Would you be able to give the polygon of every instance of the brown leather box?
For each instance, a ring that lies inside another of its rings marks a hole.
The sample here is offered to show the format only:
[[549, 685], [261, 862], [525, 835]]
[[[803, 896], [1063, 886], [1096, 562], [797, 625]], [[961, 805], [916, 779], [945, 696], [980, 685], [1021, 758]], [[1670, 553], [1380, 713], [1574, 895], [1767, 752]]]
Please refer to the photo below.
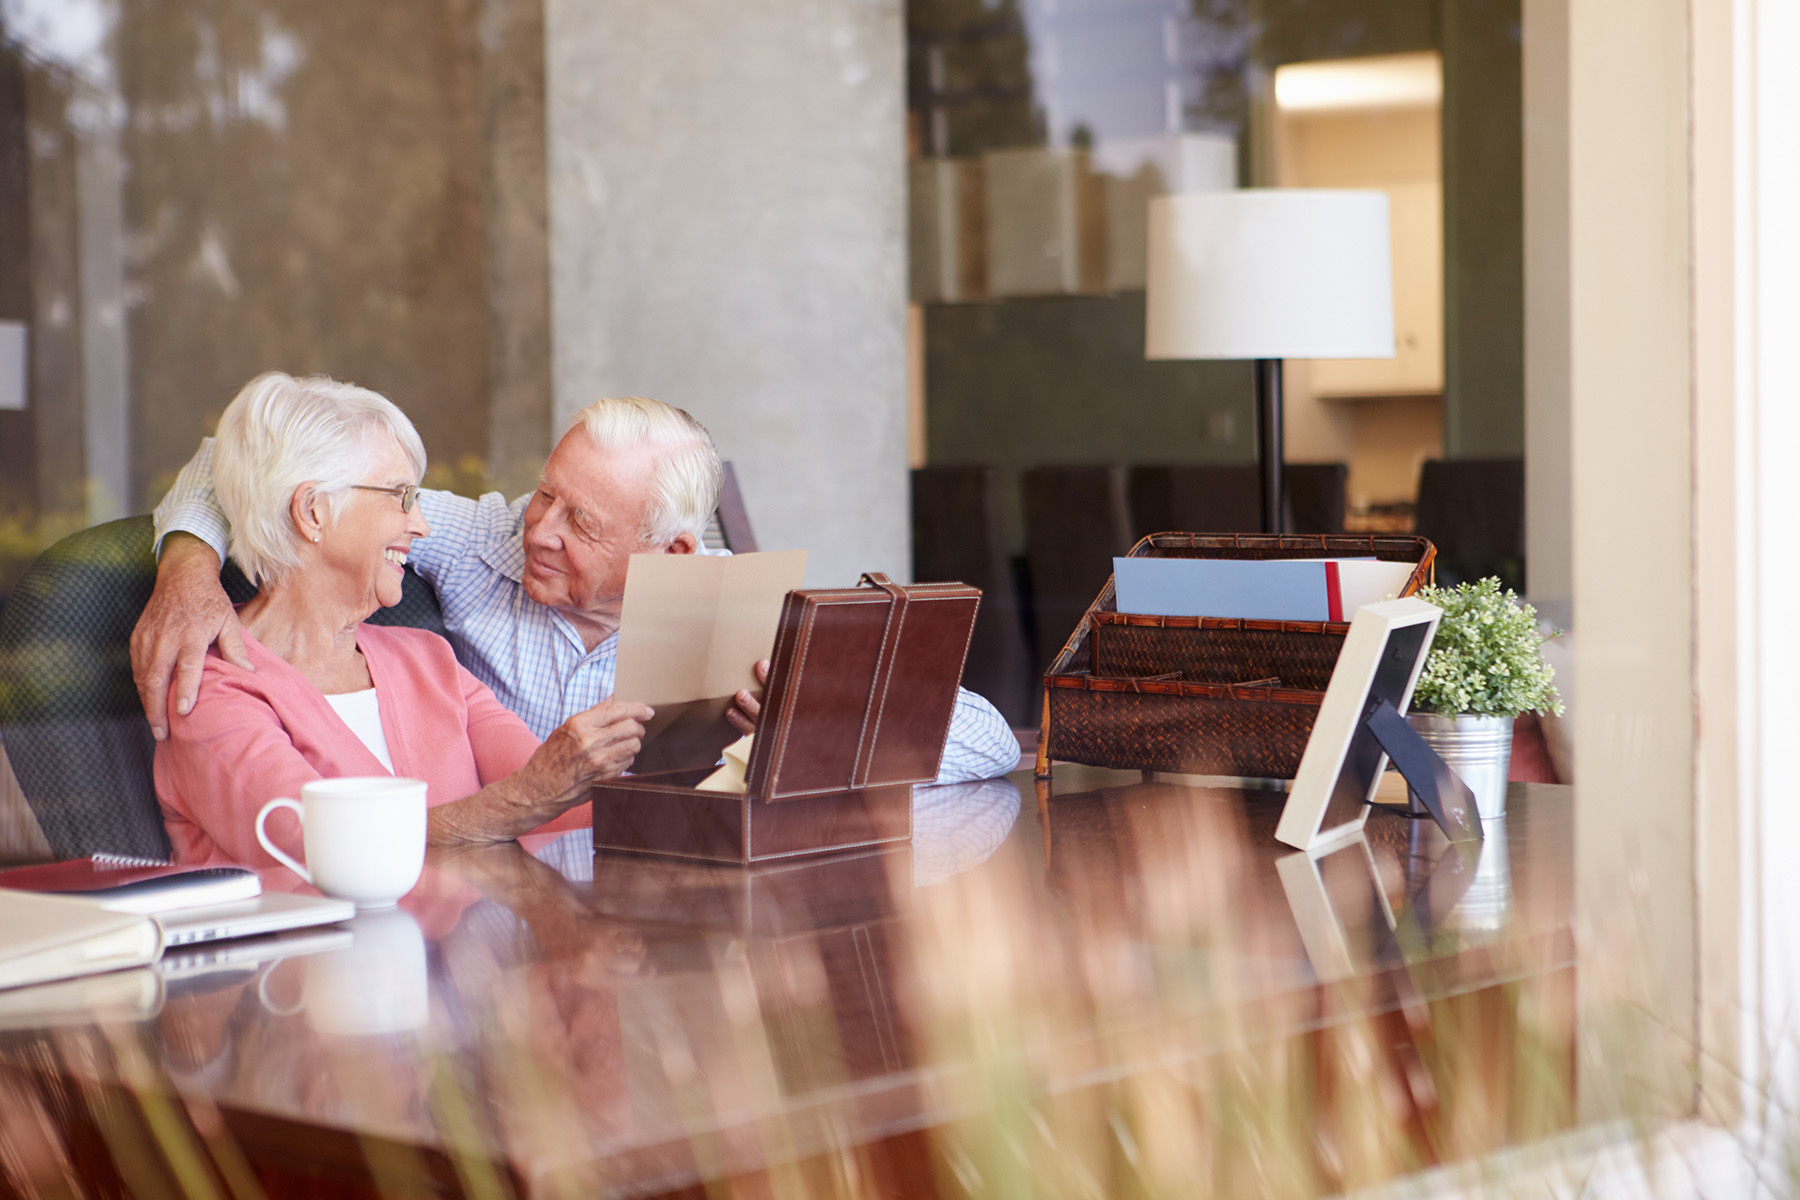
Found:
[[976, 588], [954, 583], [899, 585], [873, 573], [857, 588], [790, 592], [781, 613], [760, 725], [748, 767], [748, 793], [734, 794], [696, 790], [708, 770], [626, 777], [595, 786], [592, 793], [594, 846], [740, 864], [906, 841], [911, 834], [911, 786], [937, 777], [980, 595]]

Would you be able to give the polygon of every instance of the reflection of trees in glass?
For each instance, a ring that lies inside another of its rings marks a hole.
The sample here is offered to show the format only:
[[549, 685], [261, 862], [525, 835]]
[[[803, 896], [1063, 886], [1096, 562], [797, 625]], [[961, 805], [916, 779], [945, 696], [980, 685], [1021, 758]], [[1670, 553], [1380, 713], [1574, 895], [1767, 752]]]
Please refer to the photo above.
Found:
[[1435, 0], [1192, 0], [1196, 8], [1254, 8], [1256, 28], [1255, 61], [1268, 71], [1285, 63], [1399, 53], [1437, 48], [1439, 37], [1439, 7]]
[[920, 152], [933, 156], [964, 156], [990, 149], [1043, 144], [1045, 137], [1043, 115], [1035, 100], [1028, 33], [1017, 0], [910, 0], [907, 6], [909, 108], [918, 122]]
[[1185, 109], [1190, 128], [1236, 134], [1244, 129], [1248, 108], [1249, 76], [1261, 26], [1252, 13], [1254, 0], [1190, 0], [1190, 18], [1183, 39], [1192, 38], [1192, 44], [1183, 49], [1196, 74], [1197, 90]]
[[1196, 88], [1185, 108], [1190, 127], [1228, 132], [1242, 132], [1256, 71], [1271, 71], [1285, 63], [1399, 53], [1436, 48], [1439, 39], [1432, 0], [1188, 0], [1189, 19], [1183, 32], [1183, 56], [1193, 69]]
[[[96, 495], [106, 484], [88, 478], [83, 377], [84, 264], [80, 241], [81, 185], [93, 190], [99, 171], [89, 170], [78, 184], [76, 161], [84, 138], [113, 118], [105, 99], [106, 63], [99, 45], [112, 24], [109, 6], [99, 6], [84, 19], [47, 0], [8, 4], [0, 17], [0, 60], [5, 78], [0, 114], [5, 126], [5, 180], [0, 185], [0, 272], [5, 278], [0, 316], [27, 325], [29, 377], [26, 410], [0, 414], [0, 599], [6, 595], [40, 551], [63, 534], [88, 524], [88, 513], [117, 498]], [[90, 269], [87, 281], [106, 278], [104, 269]]]

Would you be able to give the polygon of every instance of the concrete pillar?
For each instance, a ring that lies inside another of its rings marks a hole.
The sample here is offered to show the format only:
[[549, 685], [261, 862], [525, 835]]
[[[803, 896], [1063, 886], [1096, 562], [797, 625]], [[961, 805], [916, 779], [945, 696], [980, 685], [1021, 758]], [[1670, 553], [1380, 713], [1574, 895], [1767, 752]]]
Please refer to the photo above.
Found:
[[546, 22], [554, 405], [558, 424], [602, 394], [647, 394], [686, 408], [711, 429], [724, 456], [734, 461], [761, 546], [809, 549], [808, 584], [849, 584], [865, 569], [908, 574], [905, 378], [904, 32], [900, 0], [749, 0], [727, 5], [686, 0], [546, 0]]
[[477, 53], [485, 232], [484, 279], [488, 304], [488, 389], [487, 472], [489, 485], [512, 497], [532, 489], [555, 436], [552, 411], [549, 260], [546, 202], [544, 18], [542, 0], [488, 0]]

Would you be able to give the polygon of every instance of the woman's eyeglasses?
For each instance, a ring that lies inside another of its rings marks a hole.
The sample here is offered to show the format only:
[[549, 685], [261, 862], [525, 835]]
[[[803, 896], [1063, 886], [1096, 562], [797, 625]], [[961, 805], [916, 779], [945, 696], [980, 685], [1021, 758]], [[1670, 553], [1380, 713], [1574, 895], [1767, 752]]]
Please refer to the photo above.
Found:
[[356, 490], [365, 490], [389, 494], [400, 498], [402, 513], [410, 513], [416, 505], [420, 491], [419, 486], [410, 484], [397, 487], [383, 487], [372, 485], [349, 485]]

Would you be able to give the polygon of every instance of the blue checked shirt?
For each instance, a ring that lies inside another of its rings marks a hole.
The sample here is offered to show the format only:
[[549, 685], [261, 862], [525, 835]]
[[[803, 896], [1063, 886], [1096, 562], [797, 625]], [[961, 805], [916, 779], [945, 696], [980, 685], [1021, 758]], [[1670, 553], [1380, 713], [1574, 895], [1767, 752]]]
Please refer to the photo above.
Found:
[[[497, 492], [472, 500], [446, 491], [421, 490], [419, 502], [433, 532], [414, 543], [408, 561], [437, 591], [448, 636], [459, 660], [542, 739], [570, 716], [610, 698], [614, 689], [617, 633], [587, 651], [575, 627], [558, 611], [532, 601], [524, 591], [523, 515], [529, 495], [509, 503]], [[1020, 761], [1020, 745], [1004, 718], [981, 696], [959, 689], [937, 783], [954, 783], [988, 778], [1014, 771]], [[211, 486], [212, 440], [208, 438], [155, 510], [157, 547], [169, 532], [179, 530], [204, 539], [224, 560], [228, 531]]]

